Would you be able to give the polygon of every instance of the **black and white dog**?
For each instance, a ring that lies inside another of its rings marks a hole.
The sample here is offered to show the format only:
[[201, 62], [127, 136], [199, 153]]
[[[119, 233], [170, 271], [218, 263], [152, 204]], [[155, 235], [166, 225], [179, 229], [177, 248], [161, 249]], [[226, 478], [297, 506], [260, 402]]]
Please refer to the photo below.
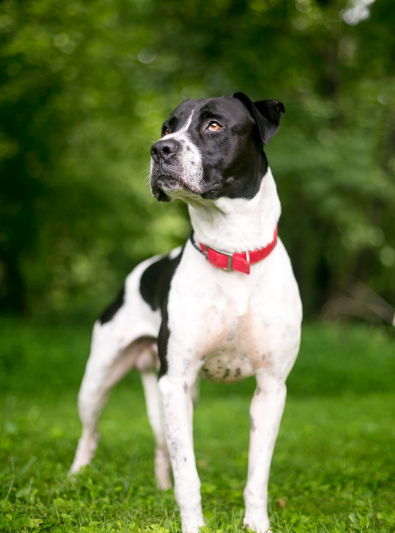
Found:
[[192, 433], [193, 400], [198, 377], [214, 382], [233, 382], [255, 375], [257, 383], [250, 410], [251, 424], [247, 486], [244, 493], [246, 509], [244, 525], [260, 533], [268, 531], [267, 492], [270, 464], [286, 397], [285, 382], [299, 350], [302, 311], [298, 288], [286, 250], [276, 234], [281, 207], [272, 174], [262, 148], [278, 130], [284, 106], [276, 100], [252, 101], [241, 92], [229, 97], [187, 100], [175, 109], [163, 126], [161, 139], [152, 146], [150, 186], [153, 194], [160, 202], [180, 198], [188, 204], [194, 233], [183, 248], [174, 250], [167, 256], [154, 257], [138, 265], [126, 279], [124, 291], [95, 324], [90, 355], [79, 395], [79, 411], [83, 427], [71, 473], [75, 473], [92, 459], [98, 443], [98, 419], [113, 386], [133, 367], [141, 372], [149, 419], [156, 439], [155, 473], [158, 485], [162, 490], [170, 487], [170, 462], [173, 471], [176, 500], [180, 506], [183, 533], [196, 533], [204, 523], [201, 506], [200, 483], [195, 463]]

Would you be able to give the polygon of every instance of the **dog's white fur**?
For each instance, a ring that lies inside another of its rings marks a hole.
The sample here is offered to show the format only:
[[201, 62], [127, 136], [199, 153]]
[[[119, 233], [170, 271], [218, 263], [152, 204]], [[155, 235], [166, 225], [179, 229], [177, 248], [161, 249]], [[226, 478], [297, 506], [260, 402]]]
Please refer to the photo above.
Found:
[[[286, 397], [285, 382], [299, 350], [302, 310], [298, 289], [285, 248], [279, 239], [274, 251], [263, 261], [252, 266], [250, 275], [216, 269], [188, 241], [171, 284], [168, 305], [170, 335], [167, 354], [168, 372], [157, 382], [155, 370], [158, 363], [155, 343], [161, 322], [160, 311], [153, 311], [140, 295], [139, 284], [143, 272], [157, 257], [138, 265], [126, 280], [125, 302], [109, 323], [95, 323], [91, 352], [79, 396], [79, 409], [83, 430], [71, 472], [76, 472], [92, 460], [98, 441], [97, 425], [99, 416], [113, 386], [133, 367], [140, 370], [146, 397], [149, 418], [156, 441], [155, 472], [159, 488], [170, 487], [169, 454], [173, 472], [176, 498], [180, 508], [183, 532], [196, 533], [204, 523], [201, 506], [200, 483], [195, 464], [192, 435], [192, 399], [195, 382], [200, 375], [213, 381], [236, 381], [255, 374], [257, 386], [250, 408], [251, 426], [247, 485], [244, 493], [246, 510], [243, 524], [260, 533], [269, 530], [267, 510], [267, 490], [271, 460]], [[218, 249], [225, 247], [227, 252], [238, 252], [260, 248], [271, 242], [280, 214], [280, 204], [270, 168], [263, 178], [258, 194], [251, 200], [221, 198], [215, 201], [194, 199], [186, 195], [196, 240]]]

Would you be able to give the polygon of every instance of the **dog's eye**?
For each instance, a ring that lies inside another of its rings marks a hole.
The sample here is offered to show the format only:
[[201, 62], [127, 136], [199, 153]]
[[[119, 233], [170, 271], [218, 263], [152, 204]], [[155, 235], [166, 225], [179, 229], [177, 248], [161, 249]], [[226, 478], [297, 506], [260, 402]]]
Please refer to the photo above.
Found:
[[222, 127], [219, 123], [212, 121], [214, 122], [210, 122], [208, 129], [212, 131], [218, 131], [223, 128]]
[[163, 132], [164, 137], [165, 136], [169, 134], [170, 134], [170, 132], [168, 128], [165, 128]]

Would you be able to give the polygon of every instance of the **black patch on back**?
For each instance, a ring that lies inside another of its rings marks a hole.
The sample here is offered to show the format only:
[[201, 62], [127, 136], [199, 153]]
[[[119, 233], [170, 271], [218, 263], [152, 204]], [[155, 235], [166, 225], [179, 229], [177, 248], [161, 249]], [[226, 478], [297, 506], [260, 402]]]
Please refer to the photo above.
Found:
[[140, 285], [140, 292], [143, 298], [150, 306], [152, 310], [160, 309], [162, 318], [161, 326], [159, 331], [158, 340], [158, 354], [160, 362], [159, 378], [167, 373], [168, 368], [167, 357], [167, 348], [170, 331], [168, 325], [168, 296], [172, 279], [177, 268], [181, 260], [184, 248], [183, 247], [178, 256], [172, 259], [167, 255], [149, 266], [141, 276]]
[[125, 284], [123, 284], [123, 285], [115, 300], [108, 306], [102, 314], [99, 319], [100, 323], [103, 324], [110, 321], [123, 304], [124, 300], [125, 290]]
[[143, 298], [150, 306], [152, 310], [157, 310], [159, 307], [163, 312], [163, 305], [167, 297], [170, 288], [170, 284], [177, 266], [180, 262], [183, 250], [182, 248], [179, 255], [172, 259], [168, 256], [165, 256], [149, 266], [144, 272], [141, 277], [140, 284], [140, 292]]

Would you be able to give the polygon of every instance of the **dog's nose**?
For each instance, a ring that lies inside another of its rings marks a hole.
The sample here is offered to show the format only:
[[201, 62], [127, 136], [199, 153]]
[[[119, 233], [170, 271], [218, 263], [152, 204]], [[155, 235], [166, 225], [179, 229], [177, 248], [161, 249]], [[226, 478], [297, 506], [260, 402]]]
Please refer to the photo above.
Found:
[[161, 160], [165, 162], [169, 161], [180, 149], [180, 143], [173, 139], [164, 139], [157, 142], [152, 146], [151, 151], [151, 155], [154, 161], [157, 163]]

